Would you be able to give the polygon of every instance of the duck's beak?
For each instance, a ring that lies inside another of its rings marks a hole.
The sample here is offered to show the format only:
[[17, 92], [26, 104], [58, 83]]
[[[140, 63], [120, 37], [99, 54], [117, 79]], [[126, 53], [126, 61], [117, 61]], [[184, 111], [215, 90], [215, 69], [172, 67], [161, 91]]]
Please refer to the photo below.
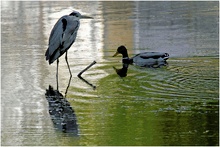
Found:
[[83, 15], [81, 15], [80, 19], [92, 19], [94, 18], [89, 16]]
[[114, 57], [118, 55], [119, 54], [118, 50], [113, 56]]

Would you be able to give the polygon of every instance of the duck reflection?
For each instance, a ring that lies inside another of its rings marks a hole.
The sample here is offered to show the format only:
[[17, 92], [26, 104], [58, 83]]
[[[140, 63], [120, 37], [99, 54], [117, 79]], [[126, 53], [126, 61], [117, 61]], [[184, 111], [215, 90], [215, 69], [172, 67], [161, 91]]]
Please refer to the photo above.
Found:
[[129, 65], [130, 64], [124, 63], [122, 64], [122, 68], [118, 69], [113, 66], [113, 67], [117, 74], [121, 77], [126, 77], [127, 75], [127, 73]]
[[[46, 91], [45, 96], [48, 102], [49, 106], [49, 113], [51, 117], [54, 127], [63, 132], [69, 133], [73, 133], [74, 135], [78, 136], [78, 126], [76, 116], [74, 111], [70, 104], [67, 100], [58, 90], [54, 90], [52, 86], [50, 84], [48, 89], [46, 89]], [[67, 88], [68, 90], [68, 87]], [[67, 90], [66, 91], [67, 93]]]
[[[121, 77], [126, 77], [127, 75], [129, 64], [130, 64], [128, 60], [126, 59], [122, 59], [122, 68], [119, 69], [113, 66], [113, 68], [117, 74]], [[165, 61], [160, 61], [150, 64], [144, 66], [144, 67], [153, 68], [159, 68], [163, 66], [167, 66], [169, 64]]]

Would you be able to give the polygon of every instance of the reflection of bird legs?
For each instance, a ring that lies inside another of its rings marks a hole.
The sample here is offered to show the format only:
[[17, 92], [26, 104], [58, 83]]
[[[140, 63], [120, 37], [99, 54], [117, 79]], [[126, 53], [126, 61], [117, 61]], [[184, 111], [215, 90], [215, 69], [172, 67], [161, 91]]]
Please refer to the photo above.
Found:
[[72, 76], [71, 74], [66, 90], [65, 93], [65, 98], [67, 93], [67, 92], [70, 85], [71, 80]]
[[57, 91], [58, 89], [58, 71], [59, 59], [57, 59], [57, 71], [56, 75], [57, 85]]
[[[65, 59], [67, 64], [70, 75], [70, 79], [69, 79], [68, 87], [69, 87], [72, 76], [72, 74], [70, 69], [69, 63], [68, 63], [67, 51], [66, 51], [66, 56], [65, 56]], [[59, 84], [58, 84], [58, 65], [59, 65], [59, 59], [57, 59], [57, 73], [56, 73], [56, 80], [57, 80], [57, 90], [60, 90], [58, 88], [59, 87]], [[67, 93], [67, 89], [65, 94]], [[67, 88], [68, 89], [68, 88]]]
[[[93, 89], [96, 89], [96, 86], [93, 85], [83, 78], [81, 76], [83, 73], [95, 64], [96, 64], [96, 61], [93, 61], [93, 62], [78, 74], [77, 76], [82, 80], [89, 85], [93, 87]], [[66, 96], [67, 92], [70, 85], [70, 83], [72, 76], [68, 62], [67, 57], [67, 51], [66, 53], [66, 57], [65, 57], [67, 64], [70, 74], [70, 77], [67, 88], [66, 87], [65, 98]]]

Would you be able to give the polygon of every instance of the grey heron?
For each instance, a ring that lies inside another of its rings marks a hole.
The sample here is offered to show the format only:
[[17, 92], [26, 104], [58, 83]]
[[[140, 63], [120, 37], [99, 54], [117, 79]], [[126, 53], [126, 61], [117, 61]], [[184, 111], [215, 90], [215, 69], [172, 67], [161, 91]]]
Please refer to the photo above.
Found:
[[52, 64], [56, 59], [57, 61], [57, 75], [56, 73], [57, 79], [57, 84], [58, 82], [58, 71], [59, 57], [66, 53], [65, 59], [69, 70], [70, 76], [71, 78], [72, 76], [71, 71], [69, 65], [67, 57], [67, 52], [68, 50], [75, 41], [80, 24], [80, 19], [91, 19], [93, 18], [88, 16], [82, 15], [76, 11], [74, 11], [68, 15], [65, 15], [60, 18], [56, 23], [53, 28], [50, 34], [49, 41], [49, 45], [47, 50], [45, 54], [46, 58], [47, 61], [48, 59], [49, 64]]

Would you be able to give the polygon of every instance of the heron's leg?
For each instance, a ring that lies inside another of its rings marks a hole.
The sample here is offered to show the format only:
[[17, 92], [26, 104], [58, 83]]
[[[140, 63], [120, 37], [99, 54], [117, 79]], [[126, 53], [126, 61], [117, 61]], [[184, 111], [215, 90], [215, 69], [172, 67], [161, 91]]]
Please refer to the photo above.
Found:
[[57, 85], [57, 91], [58, 89], [58, 71], [59, 59], [57, 59], [57, 71], [56, 75]]
[[66, 53], [65, 59], [69, 70], [70, 76], [71, 78], [72, 76], [71, 71], [69, 65], [67, 55], [67, 50]]

